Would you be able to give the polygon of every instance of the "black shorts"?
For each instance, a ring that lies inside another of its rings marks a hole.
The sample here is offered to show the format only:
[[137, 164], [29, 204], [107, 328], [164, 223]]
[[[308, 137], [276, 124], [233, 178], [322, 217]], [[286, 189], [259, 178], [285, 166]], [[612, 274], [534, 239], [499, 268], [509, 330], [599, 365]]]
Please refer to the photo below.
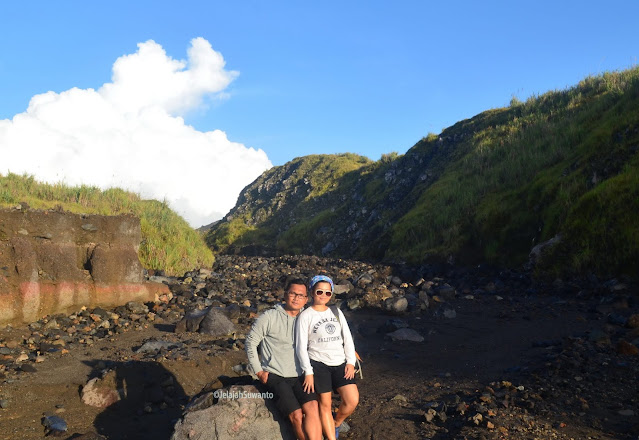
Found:
[[338, 366], [329, 366], [323, 363], [312, 360], [310, 360], [314, 375], [314, 381], [315, 391], [319, 394], [334, 391], [345, 385], [355, 384], [355, 379], [346, 379], [344, 376], [346, 363]]
[[317, 393], [308, 393], [304, 392], [303, 387], [304, 376], [287, 378], [279, 376], [273, 373], [269, 372], [266, 385], [272, 390], [277, 400], [277, 406], [283, 414], [288, 415], [297, 410], [301, 409], [302, 405], [310, 401], [318, 400]]

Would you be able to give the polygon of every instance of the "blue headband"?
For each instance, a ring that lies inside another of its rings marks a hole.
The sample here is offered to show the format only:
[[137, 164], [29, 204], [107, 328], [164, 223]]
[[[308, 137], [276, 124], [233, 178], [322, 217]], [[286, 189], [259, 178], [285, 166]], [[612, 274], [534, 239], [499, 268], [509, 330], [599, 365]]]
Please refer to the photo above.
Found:
[[323, 275], [317, 275], [312, 278], [309, 283], [309, 289], [312, 290], [315, 285], [320, 282], [325, 282], [329, 283], [331, 287], [331, 291], [335, 290], [334, 289], [334, 285], [332, 279], [327, 276]]

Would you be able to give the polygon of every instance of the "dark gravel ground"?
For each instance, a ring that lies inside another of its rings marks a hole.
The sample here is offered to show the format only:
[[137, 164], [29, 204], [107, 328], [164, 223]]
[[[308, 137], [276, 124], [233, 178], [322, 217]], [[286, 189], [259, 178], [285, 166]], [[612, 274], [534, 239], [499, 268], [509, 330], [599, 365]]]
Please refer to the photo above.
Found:
[[[536, 283], [521, 274], [486, 270], [476, 271], [431, 267], [412, 270], [351, 261], [305, 257], [255, 258], [222, 256], [211, 270], [196, 271], [181, 278], [154, 278], [169, 284], [174, 297], [158, 304], [131, 304], [112, 310], [92, 309], [65, 316], [47, 317], [31, 325], [0, 329], [0, 439], [36, 439], [44, 436], [43, 415], [57, 415], [65, 420], [69, 429], [63, 438], [79, 438], [80, 434], [96, 432], [109, 439], [167, 439], [189, 398], [207, 388], [243, 379], [236, 366], [244, 362], [243, 339], [257, 313], [279, 301], [286, 276], [328, 273], [343, 286], [339, 299], [353, 330], [357, 349], [364, 361], [364, 379], [359, 382], [361, 403], [349, 421], [353, 429], [339, 438], [354, 439], [639, 439], [639, 300], [635, 285], [624, 280], [581, 280], [570, 282]], [[223, 305], [238, 328], [236, 335], [219, 338], [197, 333], [173, 333], [176, 324], [188, 310]], [[87, 406], [80, 400], [80, 391], [89, 378], [108, 374], [128, 386], [128, 398], [106, 409]], [[423, 342], [393, 341], [386, 334], [396, 327], [408, 327], [423, 337]], [[137, 350], [146, 342], [155, 340], [176, 343], [171, 347], [148, 354]]]

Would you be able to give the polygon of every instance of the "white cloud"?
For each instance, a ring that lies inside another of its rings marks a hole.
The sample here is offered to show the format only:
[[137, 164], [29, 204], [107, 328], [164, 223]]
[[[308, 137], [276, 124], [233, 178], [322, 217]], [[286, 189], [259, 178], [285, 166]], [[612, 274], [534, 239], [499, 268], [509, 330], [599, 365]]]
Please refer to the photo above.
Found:
[[53, 183], [63, 181], [69, 185], [86, 184], [106, 188], [115, 186], [139, 192], [144, 197], [166, 200], [195, 227], [217, 220], [233, 206], [241, 189], [272, 165], [265, 153], [228, 140], [226, 134], [219, 130], [202, 132], [184, 123], [181, 115], [200, 106], [205, 96], [219, 97], [239, 73], [225, 70], [224, 58], [203, 37], [191, 40], [187, 61], [175, 60], [168, 56], [160, 45], [151, 40], [138, 44], [138, 52], [118, 58], [113, 65], [112, 81], [97, 90], [75, 88], [59, 93], [49, 92], [34, 96], [25, 112], [0, 122], [1, 173], [32, 174], [39, 180]]

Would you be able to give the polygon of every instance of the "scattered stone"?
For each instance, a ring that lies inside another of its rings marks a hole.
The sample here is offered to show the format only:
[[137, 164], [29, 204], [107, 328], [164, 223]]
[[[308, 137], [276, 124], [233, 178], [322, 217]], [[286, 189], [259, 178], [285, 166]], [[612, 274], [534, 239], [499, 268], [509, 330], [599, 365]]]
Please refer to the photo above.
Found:
[[27, 373], [36, 373], [37, 371], [37, 370], [33, 365], [29, 364], [24, 364], [20, 366], [20, 370]]
[[149, 312], [149, 311], [148, 307], [144, 304], [139, 302], [133, 301], [126, 303], [126, 307], [132, 314], [145, 315]]
[[42, 424], [45, 428], [45, 435], [49, 436], [60, 436], [64, 434], [68, 429], [66, 421], [59, 417], [54, 415], [45, 415], [41, 421]]
[[626, 410], [622, 410], [618, 411], [618, 414], [625, 417], [634, 417], [635, 413], [634, 411], [629, 409], [624, 409]]
[[617, 314], [611, 313], [608, 317], [607, 321], [611, 324], [623, 327], [627, 325], [628, 319], [625, 317]]
[[451, 304], [445, 302], [440, 304], [440, 306], [433, 311], [433, 316], [438, 318], [455, 319], [457, 315], [457, 312]]
[[605, 332], [599, 329], [594, 329], [596, 330], [591, 331], [589, 335], [588, 336], [589, 341], [599, 345], [610, 345], [611, 341], [609, 335]]
[[357, 298], [351, 298], [346, 301], [347, 306], [349, 310], [356, 310], [360, 308], [361, 304], [360, 300]]
[[395, 314], [402, 314], [407, 311], [408, 305], [408, 300], [404, 297], [396, 297], [385, 300], [384, 305], [385, 309]]
[[344, 280], [334, 285], [334, 293], [337, 295], [348, 294], [352, 289], [353, 291], [354, 287], [348, 280]]
[[185, 345], [181, 342], [163, 341], [147, 341], [139, 348], [134, 352], [139, 353], [156, 353], [163, 349], [168, 351], [174, 348], [181, 348]]
[[82, 402], [90, 406], [101, 408], [105, 408], [121, 400], [121, 399], [124, 394], [124, 390], [117, 388], [116, 373], [111, 371], [103, 378], [94, 378], [88, 381], [86, 385], [82, 389], [81, 396]]
[[212, 307], [205, 316], [200, 325], [199, 332], [202, 333], [217, 337], [231, 335], [237, 331], [235, 326], [219, 308]]
[[618, 354], [625, 355], [639, 355], [639, 347], [636, 346], [624, 340], [619, 340], [619, 341], [616, 346], [616, 350]]
[[99, 229], [96, 226], [90, 223], [86, 223], [88, 224], [84, 224], [81, 226], [83, 230], [90, 232], [95, 232]]
[[237, 331], [235, 326], [231, 320], [227, 317], [224, 310], [216, 307], [211, 307], [207, 309], [194, 311], [187, 313], [183, 319], [175, 326], [175, 333], [192, 332], [198, 332], [214, 336], [225, 336], [233, 334]]
[[454, 300], [456, 293], [455, 289], [451, 286], [449, 284], [445, 284], [436, 289], [436, 295], [442, 298], [446, 301], [449, 301]]
[[408, 322], [398, 318], [394, 318], [386, 321], [383, 326], [379, 328], [378, 332], [383, 333], [390, 333], [403, 328], [408, 328], [409, 326]]
[[175, 331], [176, 333], [193, 332], [197, 332], [199, 328], [202, 321], [208, 312], [208, 308], [203, 310], [195, 310], [187, 313], [181, 321], [176, 324]]
[[9, 404], [9, 401], [6, 399], [0, 399], [0, 409], [4, 409], [8, 408]]
[[424, 337], [420, 335], [417, 331], [407, 328], [402, 328], [386, 335], [394, 341], [403, 341], [420, 342], [424, 342]]
[[391, 401], [393, 401], [403, 403], [408, 403], [408, 401], [406, 397], [402, 395], [398, 394], [392, 398]]

